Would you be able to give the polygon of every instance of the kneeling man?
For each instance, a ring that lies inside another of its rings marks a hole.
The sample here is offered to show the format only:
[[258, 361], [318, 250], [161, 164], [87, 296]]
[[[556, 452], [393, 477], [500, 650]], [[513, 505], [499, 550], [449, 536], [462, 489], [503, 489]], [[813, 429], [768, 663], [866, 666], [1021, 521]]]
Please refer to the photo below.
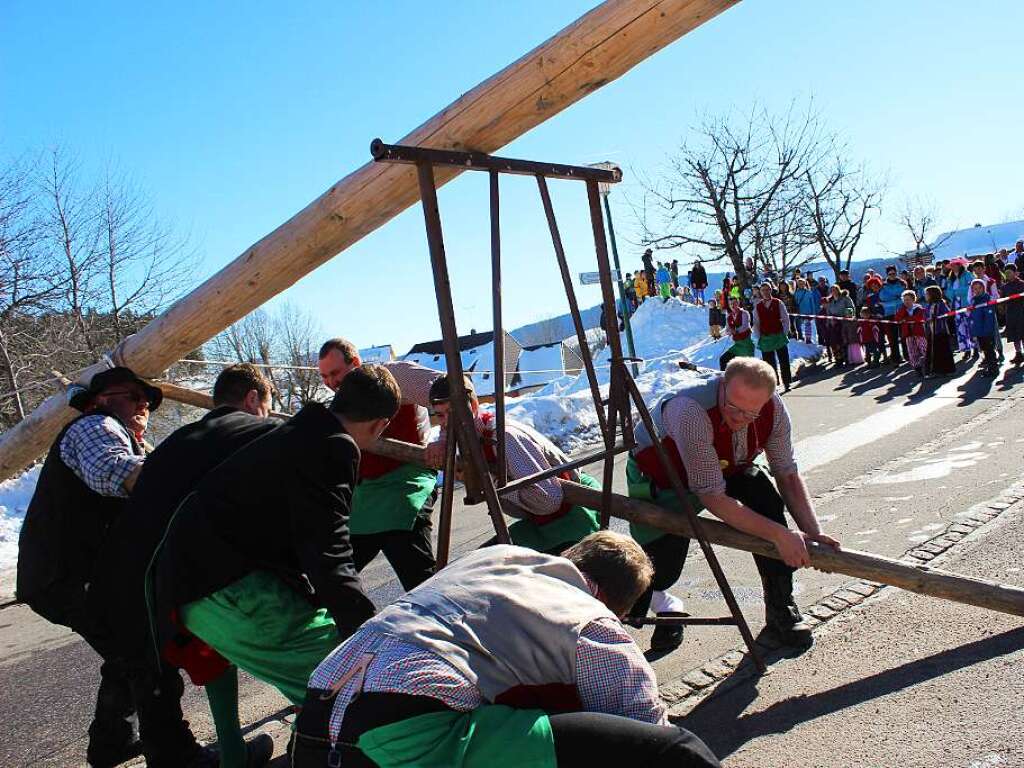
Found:
[[652, 566], [640, 547], [628, 537], [605, 530], [587, 537], [558, 557], [510, 545], [489, 546], [464, 556], [372, 618], [317, 668], [297, 722], [293, 767], [444, 766], [456, 767], [640, 765], [652, 767], [719, 766], [717, 759], [694, 734], [668, 724], [653, 671], [618, 620], [649, 584]]
[[[838, 547], [838, 541], [822, 533], [805, 484], [798, 471], [792, 444], [790, 416], [776, 390], [775, 370], [766, 362], [748, 356], [731, 359], [724, 373], [712, 372], [702, 380], [661, 398], [650, 410], [658, 434], [652, 437], [640, 423], [636, 431], [637, 444], [626, 465], [629, 495], [651, 501], [669, 510], [680, 511], [680, 503], [657, 456], [652, 440], [661, 441], [689, 493], [689, 502], [696, 511], [704, 508], [735, 528], [774, 543], [784, 561], [754, 555], [763, 586], [766, 610], [766, 628], [785, 644], [809, 645], [813, 637], [793, 599], [793, 570], [809, 565], [806, 540]], [[652, 590], [668, 590], [681, 575], [691, 540], [635, 524], [630, 529], [654, 563]], [[657, 626], [651, 647], [664, 651], [682, 643], [682, 626]], [[779, 490], [763, 469], [753, 462], [764, 453]], [[651, 602], [649, 593], [634, 607], [634, 615], [645, 615]], [[788, 509], [800, 529], [794, 532], [787, 527], [783, 509]]]

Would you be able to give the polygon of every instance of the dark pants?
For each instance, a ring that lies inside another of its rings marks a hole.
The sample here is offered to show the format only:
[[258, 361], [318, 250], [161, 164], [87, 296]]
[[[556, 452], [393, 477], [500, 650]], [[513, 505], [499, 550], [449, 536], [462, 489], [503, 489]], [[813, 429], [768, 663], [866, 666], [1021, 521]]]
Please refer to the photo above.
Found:
[[200, 749], [183, 717], [180, 702], [184, 688], [178, 671], [170, 667], [157, 670], [145, 661], [126, 660], [115, 639], [97, 631], [82, 602], [62, 600], [60, 607], [36, 603], [30, 607], [50, 621], [69, 627], [82, 637], [102, 659], [99, 688], [93, 720], [89, 728], [87, 759], [90, 765], [114, 765], [124, 761], [129, 755], [125, 752], [135, 739], [132, 715], [138, 716], [139, 734], [148, 765], [154, 768], [167, 768], [186, 764]]
[[372, 534], [350, 535], [353, 551], [355, 570], [360, 571], [382, 551], [405, 590], [409, 591], [433, 575], [437, 566], [432, 546], [432, 521], [430, 516], [433, 496], [417, 517], [411, 531], [388, 531]]
[[[901, 358], [901, 339], [898, 325], [894, 324], [883, 324], [882, 328], [889, 345], [891, 359], [898, 362]], [[884, 318], [891, 321], [895, 319], [894, 315]]]
[[865, 363], [877, 365], [880, 362], [882, 353], [882, 344], [878, 342], [869, 342], [865, 344]]
[[998, 370], [998, 365], [994, 340], [993, 338], [978, 337], [977, 341], [983, 356], [983, 364], [986, 369], [993, 370]]
[[[650, 587], [638, 600], [629, 613], [634, 616], [644, 617], [649, 609], [653, 591], [665, 591], [677, 582], [683, 571], [690, 543], [689, 538], [667, 534], [642, 545], [654, 565], [654, 574]], [[759, 468], [755, 467], [734, 475], [726, 479], [726, 494], [742, 503], [755, 512], [785, 526], [784, 502], [766, 473]], [[759, 555], [753, 555], [759, 573], [766, 576], [781, 574], [790, 575], [795, 570], [779, 560]]]
[[[626, 764], [648, 768], [713, 768], [721, 765], [719, 761], [702, 741], [689, 731], [675, 726], [657, 726], [614, 715], [600, 713], [579, 712], [549, 715], [557, 765], [569, 768], [592, 768], [596, 765]], [[354, 745], [361, 734], [371, 729], [430, 712], [446, 711], [445, 704], [428, 697], [391, 693], [362, 693], [347, 706], [338, 737], [339, 745], [331, 749], [328, 724], [334, 699], [322, 700], [319, 692], [311, 690], [296, 723], [296, 736], [292, 754], [292, 768], [325, 768], [338, 764], [346, 768], [376, 768], [377, 764], [363, 755]], [[508, 744], [509, 750], [515, 750], [515, 744]]]
[[781, 378], [783, 386], [788, 389], [791, 383], [791, 374], [790, 359], [787, 345], [774, 351], [762, 351], [762, 356], [763, 360], [771, 365], [778, 375], [781, 368]]

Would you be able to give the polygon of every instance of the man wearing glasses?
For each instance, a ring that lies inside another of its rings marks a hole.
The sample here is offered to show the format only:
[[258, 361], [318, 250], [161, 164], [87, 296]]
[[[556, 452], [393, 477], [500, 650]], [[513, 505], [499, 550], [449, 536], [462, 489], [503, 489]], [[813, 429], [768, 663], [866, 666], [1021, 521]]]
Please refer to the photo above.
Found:
[[[657, 434], [652, 438], [641, 423], [636, 430], [637, 443], [626, 466], [630, 496], [650, 500], [668, 510], [681, 512], [681, 505], [656, 454], [652, 439], [660, 440], [688, 492], [688, 501], [695, 510], [706, 509], [737, 529], [774, 543], [783, 561], [754, 555], [762, 581], [766, 608], [766, 630], [788, 645], [809, 645], [812, 641], [811, 630], [793, 599], [793, 570], [809, 565], [807, 540], [838, 547], [840, 543], [822, 532], [794, 456], [789, 415], [776, 390], [775, 372], [767, 362], [746, 356], [730, 361], [724, 373], [712, 373], [702, 380], [661, 398], [651, 409]], [[690, 540], [636, 524], [631, 531], [653, 561], [655, 572], [649, 592], [637, 602], [633, 614], [642, 617], [651, 605], [660, 616], [679, 615], [679, 606], [665, 607], [679, 598], [658, 598], [681, 576]], [[660, 625], [652, 638], [652, 650], [671, 650], [682, 642], [682, 626]], [[754, 461], [763, 452], [776, 484]], [[788, 529], [783, 510], [788, 509], [799, 530]]]
[[[87, 388], [77, 385], [68, 388], [69, 404], [83, 414], [66, 426], [50, 449], [42, 469], [20, 535], [16, 596], [47, 620], [72, 628], [104, 659], [94, 718], [90, 726], [87, 759], [91, 766], [114, 766], [142, 752], [142, 745], [135, 738], [131, 717], [138, 708], [142, 732], [167, 729], [153, 718], [173, 717], [174, 712], [137, 699], [146, 692], [135, 690], [111, 638], [101, 631], [86, 598], [107, 532], [124, 510], [144, 463], [143, 439], [150, 413], [160, 405], [162, 392], [122, 366], [96, 374]], [[182, 764], [202, 755], [187, 727], [180, 732]]]

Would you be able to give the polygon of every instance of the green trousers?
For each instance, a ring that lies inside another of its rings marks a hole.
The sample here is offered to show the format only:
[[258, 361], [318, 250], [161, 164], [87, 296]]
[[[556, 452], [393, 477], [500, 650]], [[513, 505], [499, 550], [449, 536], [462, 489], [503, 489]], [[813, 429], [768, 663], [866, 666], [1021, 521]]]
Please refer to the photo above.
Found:
[[316, 667], [340, 642], [335, 624], [324, 609], [316, 609], [275, 576], [266, 572], [256, 571], [209, 596], [182, 607], [181, 617], [186, 627], [230, 662], [253, 676], [275, 687], [293, 704], [302, 705], [309, 679]]

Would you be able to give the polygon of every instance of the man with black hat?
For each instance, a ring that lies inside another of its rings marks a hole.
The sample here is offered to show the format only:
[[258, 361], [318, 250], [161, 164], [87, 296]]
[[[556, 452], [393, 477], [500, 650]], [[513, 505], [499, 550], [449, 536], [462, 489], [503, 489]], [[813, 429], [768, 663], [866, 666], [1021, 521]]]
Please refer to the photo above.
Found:
[[84, 638], [103, 659], [95, 716], [89, 730], [88, 761], [94, 768], [117, 765], [142, 751], [130, 720], [136, 706], [126, 671], [110, 648], [110, 640], [97, 630], [87, 603], [87, 593], [107, 531], [125, 509], [126, 502], [145, 460], [142, 439], [151, 412], [159, 406], [163, 394], [126, 367], [116, 367], [94, 375], [88, 387], [73, 385], [68, 391], [70, 405], [83, 413], [60, 432], [46, 458], [20, 534], [16, 597], [51, 622], [68, 626]]

